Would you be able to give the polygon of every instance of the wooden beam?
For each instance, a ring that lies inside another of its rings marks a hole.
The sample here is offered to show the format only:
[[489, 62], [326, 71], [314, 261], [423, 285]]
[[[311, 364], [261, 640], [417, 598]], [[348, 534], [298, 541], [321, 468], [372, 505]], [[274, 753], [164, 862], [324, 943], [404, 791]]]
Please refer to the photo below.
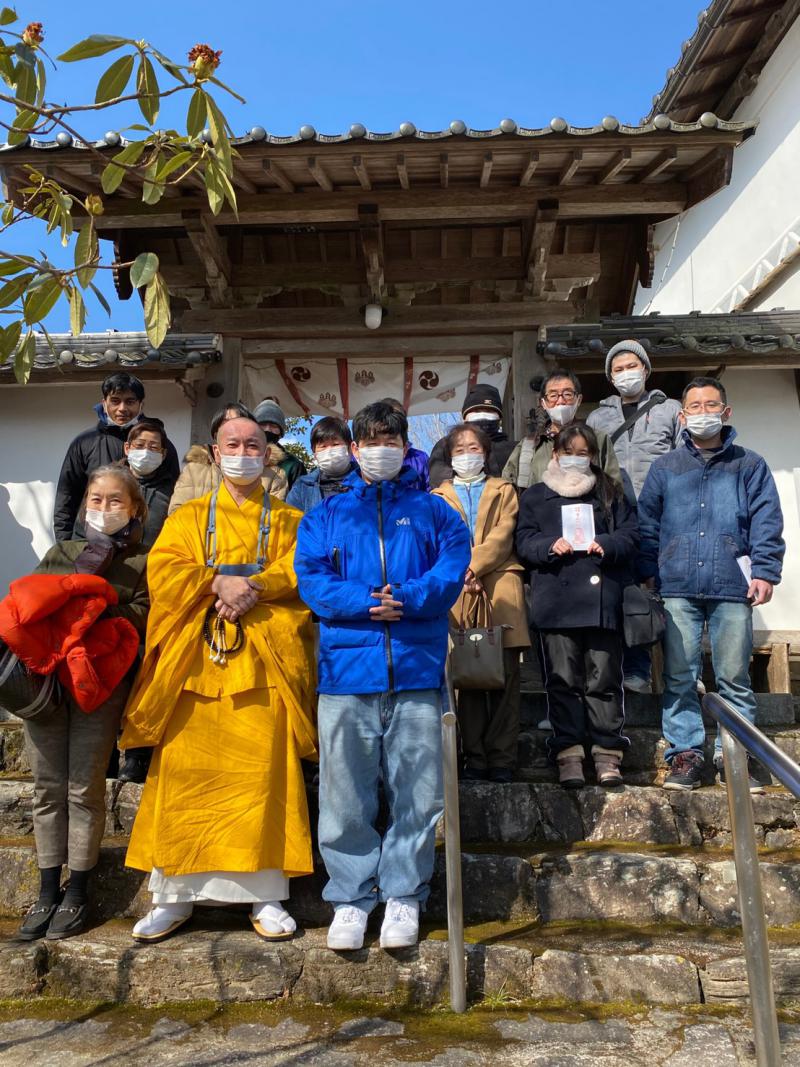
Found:
[[405, 154], [403, 153], [398, 153], [396, 159], [396, 166], [398, 179], [403, 190], [410, 190], [410, 184]]
[[749, 45], [700, 60], [692, 68], [692, 73], [695, 74], [716, 69], [721, 66], [731, 63], [745, 60], [751, 55], [753, 50], [752, 45]]
[[[408, 192], [396, 190], [373, 190], [369, 199], [379, 207], [382, 221], [403, 223], [427, 221], [437, 223], [465, 221], [517, 221], [522, 218], [530, 218], [544, 197], [559, 200], [559, 218], [578, 219], [643, 215], [674, 215], [685, 209], [689, 193], [685, 184], [675, 181], [642, 186], [633, 181], [609, 186], [579, 185], [543, 189], [536, 187], [494, 187], [484, 190], [467, 186], [452, 186], [448, 189], [418, 188]], [[312, 225], [328, 223], [358, 223], [358, 207], [365, 195], [361, 189], [340, 189], [333, 195], [314, 190], [295, 195], [272, 192], [238, 198], [238, 215], [225, 205], [217, 218], [218, 225]], [[127, 228], [152, 228], [181, 226], [181, 209], [203, 209], [203, 198], [179, 202], [163, 201], [153, 206], [134, 201], [107, 199], [105, 213], [96, 220], [99, 232]]]
[[695, 177], [691, 178], [686, 185], [688, 192], [687, 208], [695, 205], [713, 194], [730, 183], [732, 175], [733, 159], [733, 150], [720, 149], [712, 162]]
[[318, 185], [327, 192], [332, 192], [334, 188], [333, 183], [316, 156], [310, 156], [307, 162], [308, 168]]
[[[485, 333], [489, 330], [529, 329], [538, 325], [555, 325], [581, 318], [582, 306], [542, 301], [434, 306], [393, 307], [380, 328], [381, 335], [436, 334]], [[236, 308], [216, 309], [208, 308], [179, 312], [180, 331], [196, 333], [215, 332], [268, 337], [344, 337], [364, 335], [363, 318], [356, 309], [322, 308]]]
[[576, 149], [570, 155], [570, 159], [560, 173], [559, 181], [558, 185], [567, 185], [579, 168], [583, 158], [583, 149]]
[[449, 183], [449, 156], [447, 152], [441, 152], [439, 159], [439, 164], [440, 184], [442, 188], [447, 188]]
[[540, 156], [539, 151], [533, 150], [528, 153], [526, 165], [520, 177], [519, 184], [522, 187], [528, 186], [539, 164]]
[[549, 368], [545, 358], [538, 354], [538, 331], [534, 329], [529, 331], [516, 331], [513, 335], [512, 364], [513, 425], [508, 432], [515, 439], [521, 439], [527, 431], [529, 410], [537, 403], [537, 396], [530, 387], [531, 379], [546, 374]]
[[353, 168], [362, 188], [366, 190], [371, 190], [372, 185], [367, 168], [361, 155], [354, 155], [352, 160]]
[[[98, 194], [103, 195], [99, 180], [94, 180], [91, 175], [85, 176], [76, 174], [72, 171], [66, 171], [55, 165], [48, 163], [37, 168], [46, 176], [51, 178], [66, 188], [76, 190], [83, 195]], [[27, 180], [25, 184], [31, 184]], [[138, 194], [141, 195], [141, 187]]]
[[386, 286], [384, 257], [381, 226], [378, 208], [373, 205], [362, 205], [359, 210], [359, 226], [362, 252], [366, 269], [366, 281], [371, 301], [384, 306], [388, 303], [388, 294]]
[[784, 5], [785, 0], [771, 0], [773, 2], [753, 5], [747, 8], [742, 8], [735, 12], [725, 16], [723, 25], [727, 27], [743, 22], [749, 21], [769, 15], [781, 9]]
[[481, 172], [480, 181], [480, 188], [485, 189], [489, 184], [493, 166], [493, 156], [492, 152], [487, 152], [484, 156]]
[[207, 212], [185, 212], [183, 218], [185, 228], [192, 245], [202, 264], [210, 294], [212, 307], [222, 307], [231, 303], [230, 279], [231, 273], [231, 266], [225, 245], [216, 227], [212, 216]]
[[269, 159], [262, 160], [262, 167], [267, 177], [271, 180], [285, 192], [291, 194], [295, 193], [295, 186], [278, 164]]
[[234, 170], [232, 179], [234, 186], [249, 195], [254, 195], [258, 193], [258, 188], [242, 171], [240, 166], [234, 166]]
[[788, 0], [781, 7], [775, 10], [764, 27], [759, 40], [736, 77], [728, 87], [723, 97], [715, 106], [716, 113], [725, 119], [732, 116], [736, 109], [757, 84], [761, 72], [781, 41], [800, 14], [800, 0]]
[[608, 183], [629, 164], [632, 157], [632, 151], [629, 147], [618, 152], [605, 167], [598, 177], [598, 184], [602, 185]]
[[525, 290], [527, 295], [537, 299], [543, 294], [549, 256], [556, 228], [558, 215], [558, 205], [549, 203], [537, 211], [526, 256], [525, 266], [526, 280]]
[[643, 169], [637, 176], [637, 182], [645, 182], [659, 175], [677, 159], [677, 149], [673, 147], [664, 150], [657, 155], [654, 160]]
[[261, 357], [273, 358], [283, 356], [326, 357], [368, 355], [413, 355], [431, 358], [442, 356], [462, 355], [465, 349], [477, 351], [484, 355], [508, 355], [511, 351], [511, 334], [485, 334], [431, 338], [426, 336], [394, 337], [384, 337], [382, 328], [367, 336], [344, 338], [327, 337], [313, 338], [299, 337], [291, 339], [270, 340], [254, 338], [244, 341], [243, 351], [246, 359], [256, 361]]

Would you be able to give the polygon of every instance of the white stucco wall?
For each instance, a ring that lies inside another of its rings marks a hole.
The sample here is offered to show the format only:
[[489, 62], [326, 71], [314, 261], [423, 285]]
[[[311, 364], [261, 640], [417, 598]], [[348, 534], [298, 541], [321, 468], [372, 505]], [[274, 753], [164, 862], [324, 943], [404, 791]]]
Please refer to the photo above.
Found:
[[[731, 310], [784, 256], [800, 245], [800, 63], [800, 23], [798, 19], [766, 66], [754, 93], [744, 101], [734, 118], [760, 120], [756, 133], [735, 152], [731, 185], [678, 218], [660, 224], [656, 229], [656, 259], [653, 289], [638, 291], [635, 313], [685, 314], [691, 311], [718, 312]], [[800, 629], [800, 408], [793, 372], [751, 370], [727, 371], [723, 377], [734, 409], [733, 420], [741, 444], [763, 454], [774, 473], [784, 514], [787, 551], [784, 578], [771, 604], [755, 613], [757, 628]], [[775, 308], [800, 309], [800, 262], [796, 262], [779, 283], [764, 292], [748, 310]]]
[[[4, 596], [11, 580], [30, 572], [52, 543], [52, 517], [56, 483], [67, 447], [75, 435], [97, 423], [92, 407], [100, 398], [99, 383], [86, 383], [0, 387], [0, 597]], [[146, 383], [146, 412], [162, 419], [181, 459], [189, 445], [191, 409], [172, 382]]]

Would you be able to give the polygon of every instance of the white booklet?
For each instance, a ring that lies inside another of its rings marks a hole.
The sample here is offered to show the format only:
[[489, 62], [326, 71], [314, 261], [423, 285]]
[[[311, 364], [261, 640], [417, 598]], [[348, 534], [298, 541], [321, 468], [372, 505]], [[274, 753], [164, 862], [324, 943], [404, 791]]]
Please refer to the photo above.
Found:
[[592, 504], [578, 503], [569, 505], [562, 505], [562, 536], [572, 547], [576, 551], [586, 551], [595, 538], [594, 514]]

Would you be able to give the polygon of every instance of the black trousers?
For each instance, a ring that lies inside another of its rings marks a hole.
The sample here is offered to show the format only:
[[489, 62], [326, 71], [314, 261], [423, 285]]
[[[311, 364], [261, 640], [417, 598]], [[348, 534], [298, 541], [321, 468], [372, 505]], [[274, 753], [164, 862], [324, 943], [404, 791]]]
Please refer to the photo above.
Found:
[[548, 750], [553, 757], [561, 751], [574, 745], [594, 745], [613, 750], [624, 750], [631, 742], [621, 734], [624, 722], [622, 657], [623, 647], [621, 635], [610, 629], [592, 627], [560, 630], [540, 630], [539, 650], [548, 703], [548, 713], [553, 732], [548, 741]]
[[503, 649], [506, 684], [503, 690], [490, 691], [476, 690], [460, 690], [457, 699], [457, 714], [465, 766], [476, 770], [497, 769], [512, 769], [516, 768], [520, 710], [520, 648]]

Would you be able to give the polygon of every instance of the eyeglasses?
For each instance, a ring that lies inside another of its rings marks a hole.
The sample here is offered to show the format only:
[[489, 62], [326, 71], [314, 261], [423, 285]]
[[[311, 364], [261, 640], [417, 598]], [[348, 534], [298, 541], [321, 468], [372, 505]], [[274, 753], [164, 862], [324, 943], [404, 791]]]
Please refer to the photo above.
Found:
[[684, 407], [684, 411], [688, 414], [696, 414], [705, 412], [712, 413], [723, 411], [726, 405], [721, 401], [708, 401], [706, 402], [693, 402]]
[[556, 403], [559, 399], [563, 399], [565, 402], [570, 403], [576, 399], [577, 393], [572, 389], [568, 389], [557, 392], [555, 391], [550, 391], [544, 394], [544, 399], [549, 403]]

